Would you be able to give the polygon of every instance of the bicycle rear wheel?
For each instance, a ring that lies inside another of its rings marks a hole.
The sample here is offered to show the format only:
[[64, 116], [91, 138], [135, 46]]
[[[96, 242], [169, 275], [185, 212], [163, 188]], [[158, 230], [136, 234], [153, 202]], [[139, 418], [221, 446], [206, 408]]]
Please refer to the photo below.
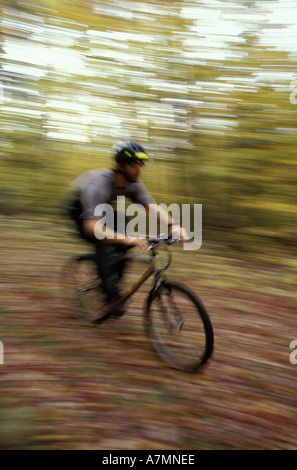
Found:
[[174, 368], [190, 372], [195, 372], [206, 363], [212, 354], [214, 342], [213, 328], [207, 312], [200, 300], [189, 290], [177, 283], [163, 281], [157, 291], [152, 290], [147, 302], [147, 311], [146, 320], [148, 333], [154, 348], [160, 358]]
[[97, 267], [93, 253], [71, 258], [65, 268], [63, 275], [63, 283], [67, 285], [68, 299], [71, 303], [71, 312], [76, 319], [84, 323], [99, 323], [108, 317], [104, 292], [101, 290], [101, 282], [98, 276]]

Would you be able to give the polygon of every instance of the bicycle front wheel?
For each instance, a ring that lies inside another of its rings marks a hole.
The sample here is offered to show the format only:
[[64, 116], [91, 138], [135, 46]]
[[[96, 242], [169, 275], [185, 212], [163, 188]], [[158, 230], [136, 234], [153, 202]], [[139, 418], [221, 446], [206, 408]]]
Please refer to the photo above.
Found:
[[147, 312], [146, 319], [148, 334], [159, 357], [172, 367], [189, 372], [195, 372], [206, 363], [212, 354], [214, 342], [213, 328], [207, 312], [201, 301], [189, 290], [179, 284], [163, 281], [157, 290], [152, 290], [147, 302]]
[[94, 256], [91, 254], [86, 254], [70, 259], [65, 267], [63, 274], [63, 284], [66, 285], [68, 296], [68, 300], [71, 305], [71, 311], [74, 317], [83, 323], [99, 323], [108, 317], [105, 298], [101, 285], [101, 281], [98, 276], [97, 267]]

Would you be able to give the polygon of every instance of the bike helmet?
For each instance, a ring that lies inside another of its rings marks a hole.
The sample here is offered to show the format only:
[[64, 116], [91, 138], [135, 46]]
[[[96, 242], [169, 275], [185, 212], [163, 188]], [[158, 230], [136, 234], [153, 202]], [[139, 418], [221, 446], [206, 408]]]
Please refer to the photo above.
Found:
[[115, 148], [115, 158], [116, 162], [121, 164], [128, 163], [134, 160], [139, 160], [143, 162], [148, 161], [149, 157], [143, 147], [135, 141], [131, 140], [132, 141], [122, 141], [117, 144]]

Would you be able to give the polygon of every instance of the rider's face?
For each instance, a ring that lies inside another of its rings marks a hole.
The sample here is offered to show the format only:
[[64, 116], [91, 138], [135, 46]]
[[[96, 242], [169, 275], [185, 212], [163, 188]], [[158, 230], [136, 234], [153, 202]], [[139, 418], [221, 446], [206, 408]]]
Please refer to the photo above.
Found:
[[140, 160], [136, 160], [128, 164], [124, 164], [124, 169], [129, 181], [134, 182], [135, 182], [138, 180], [141, 173], [142, 172], [143, 164]]

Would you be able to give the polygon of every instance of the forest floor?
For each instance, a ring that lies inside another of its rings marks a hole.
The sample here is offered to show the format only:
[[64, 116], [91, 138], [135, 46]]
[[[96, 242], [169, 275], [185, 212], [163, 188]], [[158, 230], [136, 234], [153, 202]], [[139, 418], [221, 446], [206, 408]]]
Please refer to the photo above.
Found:
[[297, 338], [296, 309], [296, 284], [297, 258], [270, 250], [265, 244], [262, 252], [237, 251], [222, 245], [205, 242], [200, 250], [195, 252], [174, 248], [173, 264], [167, 275], [183, 281], [197, 293], [210, 313], [215, 333], [215, 351], [207, 366], [198, 374], [187, 374], [171, 369], [156, 356], [143, 328], [143, 304], [149, 289], [148, 283], [137, 293], [124, 317], [110, 320], [100, 326], [90, 328], [79, 325], [72, 319], [69, 304], [61, 293], [61, 272], [65, 261], [71, 254], [88, 251], [88, 247], [69, 237], [69, 230], [49, 221], [1, 219], [0, 224], [1, 256], [0, 311], [0, 338], [4, 347], [4, 364], [0, 366], [1, 398], [0, 421], [0, 449], [187, 450], [297, 449], [296, 419], [297, 366], [290, 363], [290, 343]]

